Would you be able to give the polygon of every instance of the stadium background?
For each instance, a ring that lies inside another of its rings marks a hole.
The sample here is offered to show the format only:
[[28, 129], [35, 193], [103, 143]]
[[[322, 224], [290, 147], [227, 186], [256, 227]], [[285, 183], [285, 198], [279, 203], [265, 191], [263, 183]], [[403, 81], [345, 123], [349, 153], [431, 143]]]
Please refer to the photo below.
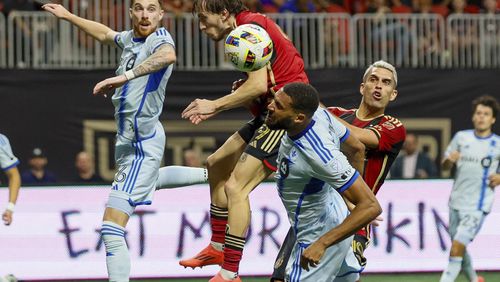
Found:
[[[398, 66], [399, 82], [399, 97], [389, 107], [387, 113], [403, 120], [408, 130], [418, 134], [424, 149], [436, 162], [455, 131], [471, 128], [470, 119], [471, 113], [470, 102], [479, 95], [489, 94], [498, 98], [500, 70], [500, 15], [471, 14], [445, 15], [434, 13], [426, 15], [386, 13], [383, 18], [371, 14], [323, 13], [271, 14], [292, 38], [304, 57], [311, 83], [319, 90], [323, 104], [330, 106], [357, 107], [360, 99], [358, 89], [365, 66], [374, 60], [385, 59]], [[114, 50], [96, 44], [64, 23], [56, 23], [43, 12], [16, 12], [6, 17], [0, 14], [0, 108], [1, 132], [9, 137], [15, 151], [21, 162], [20, 170], [27, 169], [27, 161], [34, 147], [41, 147], [49, 158], [51, 170], [57, 173], [61, 183], [71, 182], [74, 172], [74, 155], [81, 150], [86, 150], [95, 157], [97, 171], [106, 181], [112, 177], [114, 168], [112, 150], [114, 137], [113, 108], [109, 100], [91, 95], [93, 85], [104, 78], [112, 76], [118, 55]], [[164, 164], [181, 164], [181, 151], [192, 146], [206, 155], [215, 150], [233, 130], [250, 117], [243, 109], [234, 110], [218, 115], [214, 121], [196, 127], [180, 119], [180, 113], [189, 102], [197, 97], [213, 99], [227, 93], [232, 81], [244, 76], [229, 69], [222, 59], [220, 45], [213, 44], [197, 31], [196, 18], [177, 10], [178, 14], [166, 16], [164, 23], [174, 35], [179, 53], [179, 61], [167, 88], [167, 95], [162, 120], [167, 132], [167, 147]], [[129, 27], [125, 14], [129, 1], [83, 1], [89, 4], [86, 8], [79, 1], [60, 1], [77, 14], [103, 22], [118, 30]], [[435, 281], [439, 274], [383, 275], [367, 275], [366, 281]], [[500, 281], [500, 276], [495, 272], [486, 275], [487, 281]], [[423, 43], [430, 42], [438, 51], [434, 52]], [[21, 22], [33, 32], [26, 35]], [[0, 274], [7, 271], [0, 266]]]

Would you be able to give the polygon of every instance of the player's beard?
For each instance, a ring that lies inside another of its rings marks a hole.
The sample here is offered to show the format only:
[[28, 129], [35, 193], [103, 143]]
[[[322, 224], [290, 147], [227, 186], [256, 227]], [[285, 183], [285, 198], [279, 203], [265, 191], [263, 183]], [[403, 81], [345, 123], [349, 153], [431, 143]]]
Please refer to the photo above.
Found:
[[275, 120], [269, 119], [269, 115], [268, 117], [266, 117], [265, 123], [268, 127], [269, 129], [274, 130], [278, 130], [283, 129], [287, 130], [291, 128], [293, 125], [293, 120], [289, 118], [284, 118], [280, 120]]
[[149, 36], [151, 34], [156, 30], [156, 27], [154, 27], [150, 24], [146, 30], [141, 28], [141, 24], [140, 22], [135, 26], [134, 27], [134, 31], [136, 35], [141, 38], [145, 38]]

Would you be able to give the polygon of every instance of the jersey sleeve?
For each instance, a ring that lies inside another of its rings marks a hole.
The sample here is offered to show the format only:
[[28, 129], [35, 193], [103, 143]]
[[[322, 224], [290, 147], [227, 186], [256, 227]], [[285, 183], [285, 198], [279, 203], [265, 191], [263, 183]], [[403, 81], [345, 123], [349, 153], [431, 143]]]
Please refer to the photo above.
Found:
[[173, 39], [168, 31], [164, 28], [159, 28], [159, 29], [149, 36], [146, 43], [147, 43], [148, 53], [150, 55], [154, 53], [157, 49], [159, 47], [165, 44], [169, 44], [173, 46], [175, 49], [175, 45]]
[[379, 140], [379, 144], [377, 149], [380, 151], [392, 151], [396, 144], [400, 144], [404, 142], [406, 136], [406, 132], [405, 128], [402, 123], [397, 119], [386, 115], [384, 122], [369, 128], [368, 129], [373, 131], [377, 136]]
[[17, 157], [13, 154], [8, 138], [5, 136], [0, 134], [0, 166], [2, 170], [6, 171], [18, 165], [19, 161]]
[[122, 49], [123, 49], [126, 43], [126, 40], [127, 36], [133, 31], [123, 31], [118, 33], [117, 33], [114, 38], [114, 41], [117, 46]]
[[310, 164], [313, 176], [318, 179], [323, 180], [339, 192], [343, 192], [349, 188], [359, 176], [359, 174], [349, 163], [346, 157], [340, 151], [335, 148], [333, 143], [326, 140], [323, 140], [326, 142], [319, 142], [312, 147], [313, 149], [310, 158]]
[[333, 115], [329, 109], [325, 109], [321, 108], [319, 109], [317, 114], [321, 116], [318, 118], [323, 118], [329, 122], [329, 126], [333, 133], [340, 141], [340, 143], [342, 143], [349, 137], [350, 133], [349, 129], [340, 121], [336, 118]]
[[454, 136], [449, 144], [446, 149], [444, 156], [446, 158], [454, 151], [458, 151], [460, 150], [459, 146], [460, 132], [457, 132]]

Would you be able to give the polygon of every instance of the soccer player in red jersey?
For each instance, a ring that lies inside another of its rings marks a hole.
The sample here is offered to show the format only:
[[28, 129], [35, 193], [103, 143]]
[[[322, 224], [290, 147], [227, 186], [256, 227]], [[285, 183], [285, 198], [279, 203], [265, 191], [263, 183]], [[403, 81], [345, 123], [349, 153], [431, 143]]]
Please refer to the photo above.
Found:
[[[405, 139], [406, 131], [402, 123], [397, 119], [385, 114], [385, 110], [389, 103], [397, 98], [397, 72], [391, 64], [383, 61], [377, 61], [368, 67], [364, 74], [360, 89], [362, 99], [358, 109], [345, 109], [338, 107], [328, 107], [330, 112], [341, 119], [355, 137], [359, 139], [366, 147], [366, 155], [363, 173], [363, 178], [375, 195], [382, 185], [392, 164], [397, 156]], [[276, 261], [271, 281], [284, 281], [284, 268], [295, 240], [293, 232], [289, 232], [281, 248]], [[369, 243], [369, 225], [356, 233], [353, 240], [353, 250], [360, 264], [364, 267], [366, 263], [366, 259], [363, 254]], [[355, 281], [358, 275], [354, 274], [351, 280], [347, 279], [342, 281]]]
[[272, 39], [274, 48], [270, 63], [265, 67], [247, 74], [247, 79], [230, 93], [216, 100], [196, 99], [183, 111], [182, 117], [188, 119], [194, 124], [198, 124], [222, 111], [242, 106], [248, 108], [254, 116], [253, 120], [243, 126], [239, 131], [235, 133], [213, 154], [207, 159], [208, 176], [211, 194], [210, 221], [212, 232], [211, 244], [193, 258], [179, 261], [180, 265], [193, 268], [211, 264], [222, 264], [222, 270], [209, 281], [241, 281], [237, 274], [250, 222], [250, 209], [248, 196], [250, 192], [276, 169], [277, 150], [284, 130], [271, 130], [263, 123], [267, 112], [267, 107], [276, 92], [287, 83], [294, 82], [309, 83], [304, 68], [304, 62], [297, 50], [275, 22], [261, 14], [249, 12], [240, 0], [194, 0], [194, 13], [198, 16], [200, 29], [215, 41], [223, 40], [233, 29], [242, 24], [255, 24], [264, 28]]

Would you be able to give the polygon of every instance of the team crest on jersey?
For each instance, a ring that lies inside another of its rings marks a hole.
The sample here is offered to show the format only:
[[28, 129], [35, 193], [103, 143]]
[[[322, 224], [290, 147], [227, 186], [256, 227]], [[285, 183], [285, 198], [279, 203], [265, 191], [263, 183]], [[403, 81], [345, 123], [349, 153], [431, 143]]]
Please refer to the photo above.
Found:
[[131, 70], [134, 66], [137, 56], [138, 55], [134, 54], [127, 60], [127, 62], [125, 66], [126, 71]]
[[492, 162], [492, 158], [493, 157], [489, 156], [484, 158], [481, 160], [481, 165], [485, 168], [489, 168], [491, 166]]
[[282, 179], [286, 178], [289, 174], [289, 160], [286, 158], [282, 158], [279, 164], [279, 173]]

